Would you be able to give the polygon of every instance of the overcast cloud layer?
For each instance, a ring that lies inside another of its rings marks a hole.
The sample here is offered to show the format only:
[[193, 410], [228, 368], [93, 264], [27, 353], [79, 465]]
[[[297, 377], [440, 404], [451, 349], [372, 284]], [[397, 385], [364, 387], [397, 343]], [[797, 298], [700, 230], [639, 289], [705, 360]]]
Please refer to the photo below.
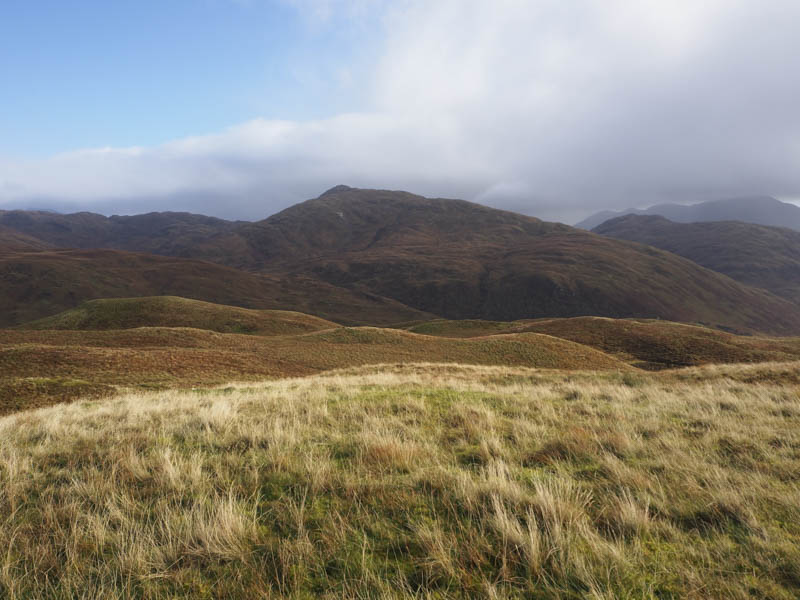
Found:
[[[316, 196], [335, 184], [407, 190], [431, 196], [459, 197], [569, 223], [599, 209], [643, 206], [665, 201], [684, 202], [748, 194], [765, 194], [800, 199], [800, 78], [800, 3], [795, 0], [570, 0], [413, 0], [371, 7], [383, 11], [379, 23], [385, 29], [374, 70], [361, 83], [368, 110], [307, 122], [274, 121], [265, 116], [227, 129], [150, 147], [82, 149], [44, 159], [0, 158], [0, 208], [32, 206], [117, 213], [186, 209], [229, 218], [259, 219], [300, 200]], [[369, 1], [303, 0], [295, 4], [322, 28], [331, 11], [352, 10], [355, 19]]]

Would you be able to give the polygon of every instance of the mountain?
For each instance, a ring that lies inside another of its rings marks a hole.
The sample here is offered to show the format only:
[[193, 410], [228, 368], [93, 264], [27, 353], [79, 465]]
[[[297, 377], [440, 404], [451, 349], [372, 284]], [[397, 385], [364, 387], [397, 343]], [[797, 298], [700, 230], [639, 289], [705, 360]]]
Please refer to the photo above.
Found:
[[300, 275], [279, 277], [274, 275], [249, 273], [210, 262], [112, 250], [52, 250], [0, 255], [0, 327], [11, 326], [58, 313], [92, 299], [171, 295], [249, 308], [272, 309], [293, 309], [346, 323], [364, 323], [388, 324], [399, 321], [432, 318], [429, 314], [402, 305], [395, 301], [372, 294], [351, 291]]
[[[800, 308], [769, 293], [751, 288], [668, 252], [460, 200], [426, 198], [405, 192], [338, 187], [256, 223], [231, 223], [177, 212], [108, 219], [87, 214], [32, 216], [24, 233], [29, 235], [60, 218], [73, 218], [71, 232], [50, 233], [43, 239], [52, 244], [90, 243], [84, 234], [89, 227], [122, 228], [116, 243], [145, 250], [221, 263], [230, 269], [216, 274], [209, 262], [163, 264], [150, 255], [158, 284], [139, 285], [142, 276], [133, 269], [115, 269], [107, 263], [113, 255], [106, 250], [92, 255], [42, 253], [48, 262], [59, 256], [66, 269], [81, 265], [81, 277], [52, 279], [61, 267], [21, 279], [5, 293], [16, 311], [31, 311], [19, 289], [30, 289], [46, 301], [49, 294], [60, 296], [50, 314], [92, 298], [168, 294], [249, 307], [299, 310], [337, 321], [377, 324], [431, 318], [512, 320], [530, 318], [593, 315], [613, 317], [649, 317], [703, 324], [741, 332], [800, 333]], [[70, 297], [64, 291], [79, 280], [88, 286]], [[11, 227], [22, 216], [5, 214], [5, 225]], [[37, 262], [32, 253], [24, 260]], [[233, 283], [220, 285], [219, 278]]]
[[230, 257], [240, 257], [244, 262], [248, 251], [246, 244], [235, 232], [243, 223], [183, 212], [158, 212], [129, 216], [107, 216], [86, 212], [63, 214], [45, 211], [0, 211], [0, 226], [39, 240], [51, 247], [81, 249], [113, 249], [189, 258], [200, 258], [222, 262], [237, 262]]
[[692, 205], [663, 204], [644, 209], [629, 209], [622, 211], [601, 211], [576, 224], [575, 227], [591, 230], [607, 220], [628, 214], [651, 215], [662, 216], [673, 221], [682, 223], [716, 221], [735, 221], [788, 228], [800, 231], [800, 207], [766, 196], [754, 196], [704, 202]]
[[729, 221], [688, 223], [676, 223], [659, 216], [628, 215], [607, 221], [595, 228], [594, 232], [615, 238], [640, 242], [677, 254], [715, 271], [722, 273], [738, 281], [764, 289], [794, 302], [800, 302], [800, 232], [789, 229]]
[[49, 247], [48, 243], [15, 230], [11, 228], [0, 225], [0, 255], [8, 254], [12, 253], [43, 250]]
[[351, 290], [367, 290], [423, 311], [452, 319], [483, 319], [510, 320], [541, 317], [595, 315], [618, 317], [658, 317], [675, 321], [696, 322], [743, 331], [796, 331], [798, 308], [764, 292], [755, 290], [669, 253], [517, 214], [458, 200], [430, 199], [403, 192], [338, 188], [315, 199], [298, 204], [260, 222], [243, 226], [239, 231], [262, 261], [252, 267], [271, 272], [301, 273]]

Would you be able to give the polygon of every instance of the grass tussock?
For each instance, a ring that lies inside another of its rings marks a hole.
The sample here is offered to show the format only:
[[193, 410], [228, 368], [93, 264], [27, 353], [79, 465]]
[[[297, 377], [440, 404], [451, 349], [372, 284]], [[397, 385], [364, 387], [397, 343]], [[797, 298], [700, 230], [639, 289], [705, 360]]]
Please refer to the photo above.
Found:
[[796, 598], [800, 592], [800, 405], [796, 387], [767, 381], [744, 382], [731, 376], [737, 369], [683, 376], [538, 372], [519, 368], [438, 365], [361, 367], [307, 378], [158, 393], [137, 393], [20, 413], [0, 419], [0, 591], [3, 598], [281, 598], [487, 597], [501, 598]]

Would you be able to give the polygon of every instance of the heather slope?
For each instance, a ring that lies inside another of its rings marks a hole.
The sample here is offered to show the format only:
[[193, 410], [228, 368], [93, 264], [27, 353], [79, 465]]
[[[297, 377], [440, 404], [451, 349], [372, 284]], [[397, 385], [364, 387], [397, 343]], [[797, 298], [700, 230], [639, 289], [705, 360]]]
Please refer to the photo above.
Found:
[[599, 315], [614, 317], [658, 317], [675, 321], [694, 322], [741, 331], [762, 331], [782, 334], [800, 332], [800, 311], [796, 306], [762, 291], [741, 284], [673, 254], [520, 215], [457, 200], [429, 199], [407, 193], [343, 188], [295, 206], [247, 228], [246, 235], [259, 254], [268, 257], [260, 268], [303, 273], [352, 290], [368, 290], [429, 313], [453, 319], [514, 320], [524, 318]]
[[37, 238], [25, 234], [11, 228], [0, 225], [0, 256], [20, 252], [37, 251], [47, 249], [49, 244]]
[[795, 302], [800, 301], [800, 232], [785, 228], [730, 221], [686, 223], [677, 223], [661, 217], [629, 215], [604, 222], [592, 231], [610, 237], [644, 243], [679, 255], [743, 283], [768, 290], [774, 294]]
[[0, 326], [11, 326], [58, 313], [92, 299], [171, 295], [242, 307], [269, 309], [289, 309], [350, 323], [385, 323], [431, 317], [426, 314], [377, 295], [348, 290], [305, 276], [254, 274], [210, 262], [112, 250], [53, 250], [54, 251], [18, 253], [0, 256]]

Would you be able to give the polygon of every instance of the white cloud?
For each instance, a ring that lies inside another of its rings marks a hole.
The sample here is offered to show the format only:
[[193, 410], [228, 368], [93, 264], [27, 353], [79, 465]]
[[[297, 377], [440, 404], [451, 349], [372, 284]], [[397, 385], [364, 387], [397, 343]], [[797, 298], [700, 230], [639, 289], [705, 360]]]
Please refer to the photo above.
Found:
[[[460, 196], [556, 219], [597, 208], [753, 193], [800, 196], [800, 78], [800, 44], [794, 27], [800, 18], [800, 4], [793, 1], [715, 0], [701, 3], [684, 0], [536, 0], [409, 0], [393, 3], [338, 0], [291, 0], [309, 17], [323, 23], [335, 13], [349, 18], [382, 8], [385, 37], [375, 71], [363, 85], [369, 111], [304, 122], [257, 119], [214, 134], [197, 136], [147, 148], [84, 150], [35, 161], [0, 161], [0, 206], [36, 199], [56, 199], [83, 209], [131, 206], [174, 208], [168, 203], [179, 197], [183, 208], [256, 219], [335, 184], [400, 188], [430, 195]], [[205, 199], [192, 206], [192, 196]]]

